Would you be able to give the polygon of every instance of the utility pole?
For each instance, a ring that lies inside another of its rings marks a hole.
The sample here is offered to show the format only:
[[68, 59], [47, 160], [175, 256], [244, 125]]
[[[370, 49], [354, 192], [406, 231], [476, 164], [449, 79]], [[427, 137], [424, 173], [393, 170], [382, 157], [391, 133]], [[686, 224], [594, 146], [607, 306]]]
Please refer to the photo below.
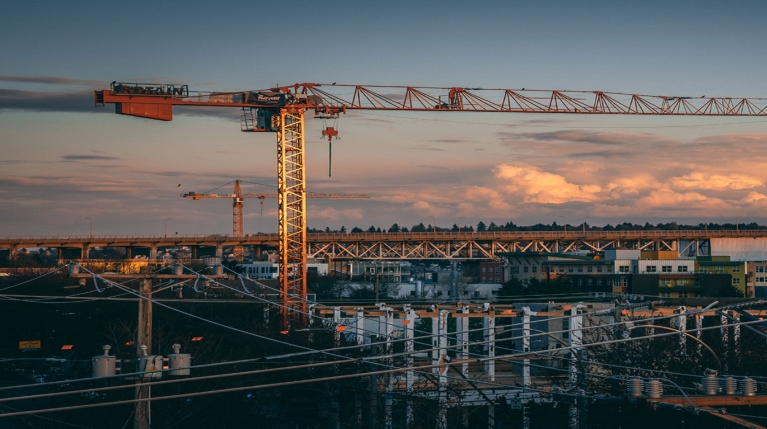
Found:
[[[153, 282], [151, 278], [145, 278], [141, 280], [138, 319], [137, 339], [136, 343], [137, 349], [137, 357], [143, 356], [142, 345], [145, 346], [151, 355], [152, 345], [152, 288]], [[134, 429], [150, 429], [150, 419], [149, 401], [137, 401], [134, 419]], [[145, 379], [144, 375], [140, 374], [137, 382], [136, 391], [136, 399], [149, 399], [149, 385], [144, 383]]]

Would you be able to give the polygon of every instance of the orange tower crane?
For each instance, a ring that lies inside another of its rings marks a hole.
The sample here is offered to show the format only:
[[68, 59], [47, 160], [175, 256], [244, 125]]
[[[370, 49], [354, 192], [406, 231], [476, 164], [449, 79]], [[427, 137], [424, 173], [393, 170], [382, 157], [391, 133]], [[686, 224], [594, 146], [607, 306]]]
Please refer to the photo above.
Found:
[[[349, 110], [539, 113], [720, 116], [767, 116], [767, 98], [697, 97], [673, 95], [659, 96], [599, 91], [539, 90], [486, 88], [347, 85], [304, 83], [261, 90], [230, 92], [190, 92], [187, 85], [118, 83], [113, 81], [109, 89], [95, 91], [95, 105], [115, 104], [115, 113], [167, 121], [172, 120], [172, 106], [213, 106], [242, 108], [241, 131], [275, 132], [277, 136], [279, 236], [279, 268], [283, 321], [287, 323], [297, 315], [306, 313], [306, 190], [304, 117], [306, 111], [313, 110], [318, 118], [335, 118]], [[330, 140], [337, 135], [335, 128], [327, 127], [322, 134]]]
[[[251, 199], [256, 198], [263, 201], [265, 199], [278, 197], [278, 193], [243, 193], [241, 189], [241, 179], [233, 181], [234, 185], [233, 193], [228, 194], [188, 192], [180, 195], [182, 197], [197, 200], [212, 198], [231, 198], [233, 201], [233, 236], [238, 237], [244, 236], [244, 199], [247, 198]], [[344, 194], [307, 192], [306, 197], [311, 198], [340, 199], [367, 199], [370, 197], [365, 194]]]

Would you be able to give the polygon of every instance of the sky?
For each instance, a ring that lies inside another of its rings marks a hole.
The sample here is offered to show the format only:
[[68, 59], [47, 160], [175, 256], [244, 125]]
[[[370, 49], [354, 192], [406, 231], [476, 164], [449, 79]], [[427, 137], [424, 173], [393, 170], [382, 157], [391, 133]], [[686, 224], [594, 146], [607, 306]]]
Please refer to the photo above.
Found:
[[[114, 234], [225, 234], [232, 232], [231, 201], [180, 199], [181, 192], [231, 192], [231, 180], [244, 179], [246, 192], [276, 192], [276, 135], [239, 132], [239, 110], [175, 109], [173, 122], [164, 122], [114, 115], [112, 106], [94, 108], [93, 90], [109, 88], [109, 82], [184, 83], [193, 91], [241, 91], [304, 82], [385, 85], [591, 90], [660, 95], [767, 98], [764, 82], [767, 3], [760, 1], [471, 1], [293, 1], [288, 3], [241, 1], [148, 1], [118, 2], [29, 0], [24, 2], [0, 2], [0, 196], [0, 236]], [[368, 194], [370, 200], [308, 200], [308, 227], [317, 228], [410, 226], [421, 223], [441, 226], [488, 224], [571, 224], [751, 222], [767, 223], [767, 117], [661, 117], [524, 114], [354, 111], [339, 118], [340, 139], [333, 142], [333, 176], [328, 178], [328, 142], [322, 139], [323, 120], [307, 119], [307, 187], [311, 192]], [[277, 232], [277, 201], [245, 201], [245, 233]]]

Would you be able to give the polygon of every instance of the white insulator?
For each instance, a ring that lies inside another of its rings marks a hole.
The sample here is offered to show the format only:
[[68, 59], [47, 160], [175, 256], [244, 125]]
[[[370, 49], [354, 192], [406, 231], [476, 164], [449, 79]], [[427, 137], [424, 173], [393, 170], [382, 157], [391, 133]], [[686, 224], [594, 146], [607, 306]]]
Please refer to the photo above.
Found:
[[708, 373], [702, 380], [703, 387], [705, 395], [716, 395], [719, 390], [719, 381], [716, 377], [716, 373]]
[[213, 274], [216, 275], [223, 275], [223, 266], [221, 265], [216, 265], [214, 266], [213, 267]]
[[634, 377], [628, 381], [627, 386], [627, 395], [630, 397], [637, 398], [642, 396], [642, 392], [644, 387], [644, 383], [642, 379], [637, 377]]
[[180, 353], [180, 344], [173, 344], [174, 353], [168, 355], [169, 365], [170, 370], [169, 375], [177, 376], [181, 376], [190, 375], [191, 355], [185, 354]]
[[662, 385], [660, 380], [655, 379], [650, 379], [645, 385], [645, 395], [650, 398], [654, 399], [661, 398], [662, 394]]
[[79, 265], [78, 265], [74, 263], [70, 263], [69, 266], [68, 270], [70, 275], [74, 275], [79, 274]]
[[741, 381], [741, 390], [743, 396], [756, 396], [756, 385], [753, 379], [748, 377], [744, 377]]
[[103, 377], [114, 376], [116, 372], [115, 367], [116, 361], [116, 357], [108, 354], [112, 346], [107, 345], [103, 346], [104, 354], [92, 358], [92, 377]]
[[731, 376], [729, 376], [724, 379], [725, 394], [730, 395], [735, 395], [737, 392], [737, 382], [735, 378]]

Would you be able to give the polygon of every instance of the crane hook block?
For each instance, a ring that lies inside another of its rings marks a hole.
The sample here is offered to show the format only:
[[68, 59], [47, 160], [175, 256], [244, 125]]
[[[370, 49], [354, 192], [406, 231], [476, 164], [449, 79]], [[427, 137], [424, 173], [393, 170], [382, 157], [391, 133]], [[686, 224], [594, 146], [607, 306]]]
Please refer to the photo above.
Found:
[[328, 137], [328, 141], [332, 141], [333, 137], [337, 137], [339, 133], [338, 132], [334, 127], [326, 127], [326, 129], [322, 131], [322, 135], [323, 137], [327, 136]]

